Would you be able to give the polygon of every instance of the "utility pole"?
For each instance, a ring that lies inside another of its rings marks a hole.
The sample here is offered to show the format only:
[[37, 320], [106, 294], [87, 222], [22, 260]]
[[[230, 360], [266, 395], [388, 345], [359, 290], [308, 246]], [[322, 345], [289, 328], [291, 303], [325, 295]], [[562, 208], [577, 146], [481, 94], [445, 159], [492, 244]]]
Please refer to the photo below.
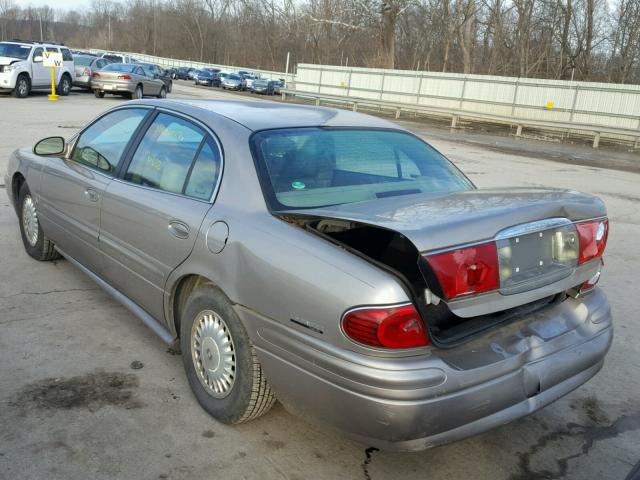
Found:
[[40, 35], [40, 40], [42, 43], [43, 39], [43, 35], [42, 18], [42, 12], [39, 12], [39, 17]]

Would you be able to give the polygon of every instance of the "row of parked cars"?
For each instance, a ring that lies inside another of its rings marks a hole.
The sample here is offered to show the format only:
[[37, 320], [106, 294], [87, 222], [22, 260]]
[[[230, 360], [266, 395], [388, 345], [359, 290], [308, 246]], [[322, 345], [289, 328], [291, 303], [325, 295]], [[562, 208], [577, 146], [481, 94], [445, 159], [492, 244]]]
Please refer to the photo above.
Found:
[[181, 67], [176, 70], [176, 79], [193, 80], [196, 85], [215, 87], [219, 87], [226, 90], [247, 91], [260, 94], [271, 95], [280, 93], [280, 89], [284, 87], [284, 80], [273, 80], [261, 78], [259, 74], [243, 70], [236, 72], [225, 72], [217, 68], [211, 68], [197, 69], [186, 67]]
[[73, 51], [61, 44], [23, 40], [0, 41], [0, 91], [9, 92], [18, 98], [25, 98], [33, 91], [51, 89], [51, 68], [43, 65], [45, 55], [52, 52], [62, 54], [62, 63], [55, 69], [54, 78], [57, 93], [62, 96], [68, 95], [74, 86], [95, 93], [96, 97], [103, 98], [107, 93], [121, 95], [128, 98], [141, 98], [145, 95], [163, 98], [172, 91], [172, 81], [171, 74], [157, 65], [138, 62], [131, 57], [109, 54], [97, 55], [85, 52]]

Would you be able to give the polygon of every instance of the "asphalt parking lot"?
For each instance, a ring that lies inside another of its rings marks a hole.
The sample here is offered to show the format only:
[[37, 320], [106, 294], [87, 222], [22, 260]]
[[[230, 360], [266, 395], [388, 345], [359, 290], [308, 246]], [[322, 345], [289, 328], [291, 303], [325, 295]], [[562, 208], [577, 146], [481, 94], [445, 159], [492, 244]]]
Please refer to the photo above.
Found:
[[[234, 428], [216, 422], [199, 407], [184, 378], [181, 359], [127, 311], [66, 261], [36, 263], [23, 251], [16, 217], [3, 191], [0, 195], [0, 478], [5, 479], [284, 479], [497, 479], [520, 480], [563, 479], [622, 479], [640, 458], [640, 295], [636, 293], [640, 266], [640, 173], [542, 159], [545, 145], [536, 146], [536, 158], [465, 142], [459, 134], [431, 135], [428, 125], [404, 122], [448, 156], [480, 187], [509, 185], [567, 187], [600, 195], [608, 205], [611, 230], [601, 285], [612, 304], [616, 327], [614, 343], [603, 370], [589, 383], [534, 415], [461, 442], [418, 453], [394, 453], [375, 451], [287, 413], [279, 404], [263, 418]], [[97, 114], [123, 101], [118, 98], [95, 99], [92, 94], [74, 93], [58, 102], [48, 102], [44, 93], [20, 100], [0, 95], [0, 170], [4, 171], [8, 154], [17, 147], [31, 145], [39, 138], [54, 135], [68, 136]], [[236, 95], [215, 89], [194, 88], [176, 83], [172, 97], [228, 98]], [[618, 153], [602, 150], [600, 155], [614, 158]]]

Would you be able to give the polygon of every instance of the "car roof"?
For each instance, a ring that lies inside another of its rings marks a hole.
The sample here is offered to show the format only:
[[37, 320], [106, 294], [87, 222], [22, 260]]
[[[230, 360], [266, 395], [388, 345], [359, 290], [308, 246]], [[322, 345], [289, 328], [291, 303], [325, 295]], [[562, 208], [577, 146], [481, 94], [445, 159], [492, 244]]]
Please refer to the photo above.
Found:
[[337, 127], [363, 127], [401, 129], [398, 125], [378, 117], [371, 116], [342, 109], [266, 101], [208, 100], [174, 99], [164, 100], [142, 100], [138, 103], [168, 108], [188, 114], [184, 107], [196, 108], [223, 116], [240, 124], [253, 131], [268, 129], [310, 127], [318, 126]]

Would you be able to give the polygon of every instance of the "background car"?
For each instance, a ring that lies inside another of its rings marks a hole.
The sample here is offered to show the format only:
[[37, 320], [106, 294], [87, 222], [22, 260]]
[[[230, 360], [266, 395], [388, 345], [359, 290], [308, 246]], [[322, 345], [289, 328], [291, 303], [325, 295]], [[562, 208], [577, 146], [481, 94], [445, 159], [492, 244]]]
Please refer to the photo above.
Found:
[[167, 68], [165, 70], [168, 76], [172, 79], [176, 79], [177, 70], [175, 68], [171, 67]]
[[109, 53], [103, 53], [105, 54], [101, 54], [102, 58], [106, 58], [108, 60], [112, 63], [126, 63], [124, 64], [138, 63], [138, 61], [132, 57], [125, 55], [121, 55]]
[[93, 71], [100, 70], [111, 63], [108, 59], [92, 55], [74, 55], [75, 75], [73, 82], [73, 86], [82, 88], [91, 92], [91, 78]]
[[140, 65], [142, 66], [146, 73], [155, 78], [158, 78], [164, 82], [166, 89], [166, 93], [171, 93], [172, 89], [172, 79], [168, 71], [159, 66], [155, 64], [149, 64], [141, 63]]
[[14, 41], [0, 42], [0, 91], [8, 91], [18, 98], [26, 98], [32, 90], [51, 90], [51, 68], [43, 66], [44, 51], [61, 53], [63, 61], [61, 67], [55, 69], [55, 81], [57, 85], [56, 91], [58, 95], [65, 96], [70, 93], [75, 72], [73, 56], [69, 49], [61, 45], [42, 42], [16, 40]]
[[230, 74], [221, 79], [221, 87], [226, 90], [235, 90], [239, 91], [243, 89], [243, 82], [242, 78], [238, 75], [234, 74]]
[[208, 70], [199, 70], [194, 77], [194, 81], [195, 85], [208, 86], [214, 86], [216, 78], [216, 74]]
[[146, 72], [140, 64], [111, 64], [98, 71], [93, 72], [92, 77], [92, 88], [97, 98], [103, 98], [106, 93], [124, 96], [128, 98], [139, 99], [146, 95], [162, 98], [166, 97], [167, 91], [165, 84], [160, 78], [155, 78], [150, 72]]
[[194, 70], [194, 69], [190, 67], [179, 67], [176, 71], [176, 78], [179, 79], [184, 80], [188, 80], [192, 78], [188, 74]]
[[251, 93], [255, 93], [269, 95], [273, 95], [275, 91], [275, 81], [263, 79], [254, 79], [251, 86], [249, 89]]

